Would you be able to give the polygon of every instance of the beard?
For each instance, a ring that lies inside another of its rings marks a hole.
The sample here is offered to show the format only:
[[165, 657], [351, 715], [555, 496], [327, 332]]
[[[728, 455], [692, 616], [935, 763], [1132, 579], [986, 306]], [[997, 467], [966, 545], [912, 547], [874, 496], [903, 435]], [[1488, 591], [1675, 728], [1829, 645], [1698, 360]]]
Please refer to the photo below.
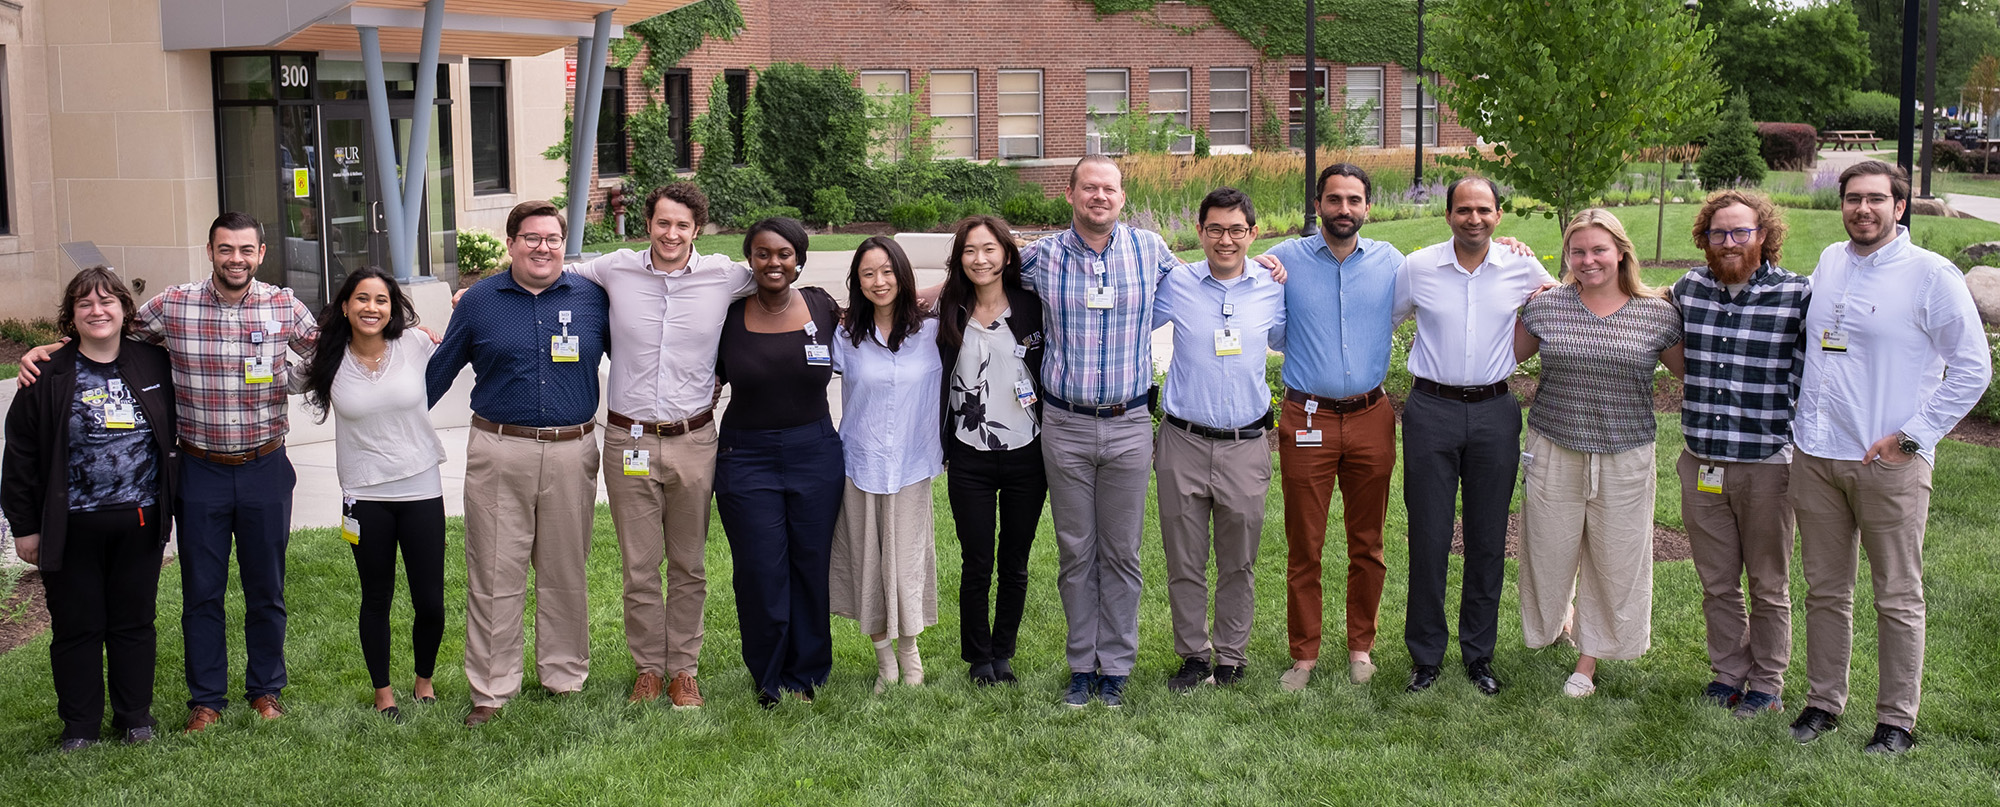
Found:
[[1357, 219], [1333, 218], [1322, 221], [1325, 232], [1337, 239], [1345, 239], [1355, 237], [1364, 222]]
[[1724, 285], [1734, 285], [1748, 282], [1759, 266], [1757, 253], [1747, 250], [1735, 254], [1709, 250], [1706, 255], [1708, 268], [1716, 281]]

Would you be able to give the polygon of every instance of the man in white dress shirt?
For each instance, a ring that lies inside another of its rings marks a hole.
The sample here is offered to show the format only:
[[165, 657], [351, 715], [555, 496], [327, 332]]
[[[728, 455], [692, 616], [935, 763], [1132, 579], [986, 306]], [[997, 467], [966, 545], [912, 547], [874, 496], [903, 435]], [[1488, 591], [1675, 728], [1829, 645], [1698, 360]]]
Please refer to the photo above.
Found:
[[1897, 755], [1913, 747], [1924, 660], [1925, 604], [1921, 580], [1922, 552], [1937, 444], [1980, 398], [1991, 378], [1988, 344], [1962, 274], [1948, 259], [1915, 245], [1899, 220], [1909, 201], [1909, 177], [1898, 167], [1869, 160], [1846, 169], [1840, 177], [1842, 219], [1850, 240], [1828, 246], [1819, 259], [1805, 325], [1807, 347], [1794, 433], [1797, 448], [1790, 491], [1796, 513], [1807, 592], [1808, 705], [1790, 728], [1794, 739], [1805, 744], [1835, 730], [1847, 700], [1858, 548], [1868, 553], [1877, 616], [1878, 666], [1877, 728], [1864, 751]]
[[1446, 208], [1453, 239], [1409, 254], [1396, 277], [1393, 317], [1399, 323], [1414, 316], [1418, 328], [1408, 362], [1414, 388], [1404, 408], [1405, 499], [1409, 520], [1410, 570], [1405, 640], [1413, 665], [1408, 691], [1423, 691], [1436, 682], [1450, 636], [1445, 599], [1455, 509], [1463, 491], [1464, 555], [1459, 621], [1460, 658], [1469, 679], [1482, 694], [1495, 695], [1501, 685], [1491, 668], [1504, 575], [1505, 538], [1520, 443], [1521, 405], [1506, 383], [1516, 364], [1512, 339], [1518, 310], [1533, 291], [1555, 280], [1533, 257], [1494, 247], [1493, 234], [1502, 217], [1497, 186], [1481, 176], [1456, 179], [1446, 190]]

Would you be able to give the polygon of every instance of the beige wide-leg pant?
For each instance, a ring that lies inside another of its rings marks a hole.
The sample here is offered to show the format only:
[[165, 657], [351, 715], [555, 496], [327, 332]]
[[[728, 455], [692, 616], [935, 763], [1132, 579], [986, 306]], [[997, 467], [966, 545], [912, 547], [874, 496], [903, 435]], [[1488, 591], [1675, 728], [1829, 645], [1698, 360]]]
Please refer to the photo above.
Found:
[[1581, 654], [1607, 660], [1636, 659], [1649, 648], [1652, 589], [1652, 528], [1656, 488], [1655, 445], [1649, 444], [1615, 454], [1590, 454], [1566, 449], [1530, 427], [1524, 441], [1526, 471], [1524, 475], [1520, 559], [1518, 582], [1525, 644], [1533, 649], [1556, 642], [1574, 600], [1576, 619], [1574, 633]]

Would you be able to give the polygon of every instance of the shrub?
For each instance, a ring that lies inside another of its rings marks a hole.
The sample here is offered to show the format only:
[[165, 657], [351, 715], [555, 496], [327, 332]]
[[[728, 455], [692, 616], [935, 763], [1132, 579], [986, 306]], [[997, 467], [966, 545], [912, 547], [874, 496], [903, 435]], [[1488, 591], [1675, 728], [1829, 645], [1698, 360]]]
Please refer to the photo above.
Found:
[[781, 205], [784, 201], [767, 174], [755, 166], [745, 165], [698, 172], [695, 181], [710, 201], [710, 220], [717, 222], [733, 222], [752, 212]]
[[587, 221], [584, 228], [582, 244], [597, 244], [618, 243], [626, 240], [616, 231], [615, 220], [610, 218], [603, 218], [596, 221]]
[[1878, 92], [1862, 92], [1853, 94], [1846, 108], [1828, 115], [1823, 129], [1834, 130], [1870, 130], [1880, 137], [1896, 139], [1899, 122], [1899, 101], [1895, 96]]
[[[2000, 384], [1990, 384], [1972, 411], [1973, 415], [1985, 418], [1990, 421], [2000, 423]], [[1988, 338], [1991, 354], [1991, 359], [1995, 366], [2000, 366], [2000, 337], [1989, 334]]]
[[626, 122], [626, 132], [632, 141], [631, 176], [628, 187], [636, 192], [637, 199], [642, 200], [649, 192], [677, 180], [678, 146], [673, 138], [669, 108], [659, 102], [652, 102], [639, 112], [629, 116]]
[[1039, 224], [1044, 223], [1042, 219], [1044, 202], [1043, 196], [1036, 192], [1024, 192], [1009, 197], [1003, 201], [1000, 207], [1000, 215], [1012, 225]]
[[1046, 199], [1041, 203], [1042, 214], [1040, 223], [1058, 226], [1067, 226], [1071, 223], [1073, 216], [1073, 210], [1065, 198], [1059, 196]]
[[759, 121], [772, 121], [777, 125], [757, 127], [755, 145], [749, 145], [751, 161], [763, 167], [787, 204], [797, 207], [810, 204], [813, 189], [851, 185], [868, 172], [865, 163], [869, 147], [868, 98], [856, 84], [854, 74], [837, 67], [818, 69], [795, 63], [780, 63], [765, 69], [757, 76], [751, 105]]
[[1766, 123], [1756, 123], [1756, 132], [1760, 142], [1759, 154], [1770, 169], [1786, 171], [1811, 169], [1817, 155], [1817, 131], [1809, 125], [1794, 123]]
[[502, 241], [493, 233], [479, 228], [463, 228], [458, 230], [456, 238], [458, 259], [457, 264], [461, 274], [475, 277], [500, 269], [506, 256], [506, 250]]
[[1212, 144], [1207, 129], [1194, 129], [1194, 138], [1193, 145], [1194, 155], [1199, 158], [1205, 158], [1211, 156]]
[[899, 232], [926, 232], [936, 227], [940, 220], [941, 216], [935, 199], [927, 197], [922, 199], [900, 202], [890, 206], [886, 216], [887, 222]]
[[836, 186], [816, 189], [813, 196], [813, 212], [815, 219], [831, 227], [840, 227], [855, 221], [855, 206], [845, 188]]
[[1758, 152], [1759, 144], [1755, 129], [1749, 118], [1747, 98], [1739, 93], [1730, 100], [1711, 131], [1697, 166], [1697, 173], [1704, 188], [1712, 190], [1739, 185], [1757, 185], [1764, 177], [1767, 167]]
[[1951, 140], [1935, 140], [1933, 144], [1932, 160], [1935, 169], [1945, 171], [1965, 171], [1969, 169], [1966, 150], [1962, 143]]
[[783, 217], [797, 219], [802, 219], [802, 213], [798, 208], [786, 205], [773, 205], [746, 212], [736, 217], [733, 221], [736, 228], [746, 230], [757, 222], [769, 218]]

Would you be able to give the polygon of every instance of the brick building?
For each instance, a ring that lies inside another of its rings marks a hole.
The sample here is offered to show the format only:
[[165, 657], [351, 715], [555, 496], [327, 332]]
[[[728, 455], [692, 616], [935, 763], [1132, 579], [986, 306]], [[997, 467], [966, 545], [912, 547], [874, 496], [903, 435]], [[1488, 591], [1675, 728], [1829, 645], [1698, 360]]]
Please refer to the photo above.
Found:
[[[662, 87], [641, 88], [646, 54], [623, 69], [608, 67], [606, 109], [635, 113], [655, 99], [669, 106], [684, 169], [700, 160], [699, 147], [687, 137], [684, 122], [708, 111], [710, 84], [718, 74], [728, 76], [733, 104], [745, 103], [757, 69], [779, 61], [847, 68], [869, 92], [917, 92], [916, 108], [940, 119], [933, 137], [950, 157], [1004, 161], [1054, 192], [1077, 158], [1099, 149], [1091, 113], [1141, 105], [1208, 134], [1215, 154], [1279, 147], [1299, 125], [1306, 81], [1302, 56], [1267, 60], [1253, 45], [1215, 22], [1207, 8], [1166, 2], [1150, 12], [1099, 17], [1087, 0], [968, 0], [948, 3], [908, 0], [738, 0], [746, 26], [734, 40], [709, 40], [666, 71]], [[1396, 64], [1321, 64], [1318, 83], [1354, 103], [1376, 102], [1369, 124], [1375, 143], [1394, 149], [1415, 144], [1416, 73]], [[607, 189], [621, 184], [630, 145], [621, 138], [623, 117], [608, 114], [602, 122], [595, 210]], [[1453, 148], [1474, 143], [1475, 137], [1425, 93], [1425, 145]], [[1178, 148], [1192, 152], [1192, 139], [1183, 139]]]

